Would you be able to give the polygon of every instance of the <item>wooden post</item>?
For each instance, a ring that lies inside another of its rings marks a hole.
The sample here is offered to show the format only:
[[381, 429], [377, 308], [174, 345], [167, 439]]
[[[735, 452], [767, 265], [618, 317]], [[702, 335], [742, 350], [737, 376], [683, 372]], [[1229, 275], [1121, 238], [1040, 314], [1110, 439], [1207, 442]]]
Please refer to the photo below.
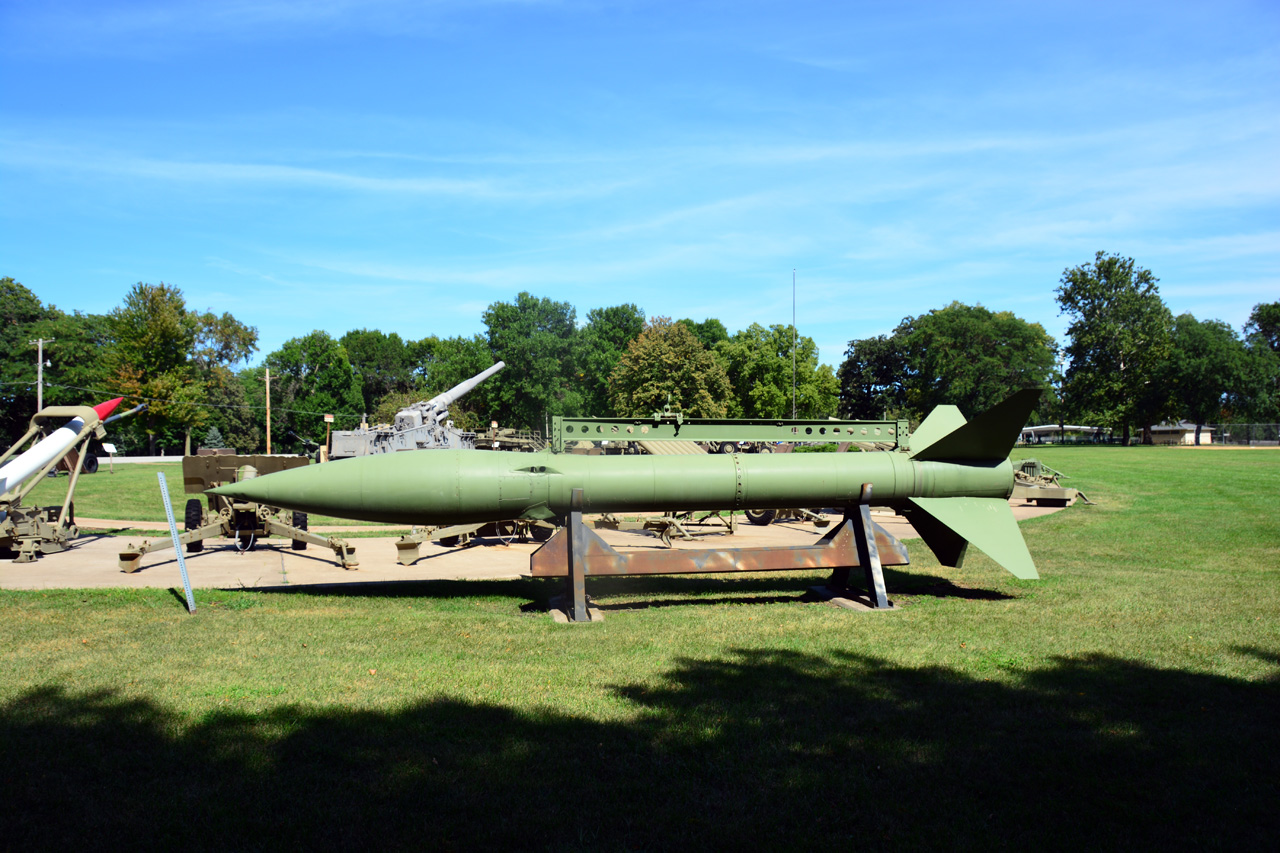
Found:
[[271, 455], [272, 451], [271, 432], [271, 415], [270, 392], [270, 372], [268, 367], [265, 372], [266, 406], [266, 451], [267, 455]]

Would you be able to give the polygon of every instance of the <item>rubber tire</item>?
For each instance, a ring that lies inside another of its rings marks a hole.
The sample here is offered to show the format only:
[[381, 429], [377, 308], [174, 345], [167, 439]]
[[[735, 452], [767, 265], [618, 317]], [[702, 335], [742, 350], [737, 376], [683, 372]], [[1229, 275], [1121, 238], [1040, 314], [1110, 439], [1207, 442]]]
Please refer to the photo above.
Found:
[[530, 527], [530, 534], [536, 542], [546, 542], [553, 536], [556, 531], [552, 528], [539, 525], [534, 525]]
[[[308, 517], [306, 512], [294, 511], [292, 518], [292, 526], [305, 532], [308, 528]], [[308, 543], [304, 540], [293, 539], [291, 543], [292, 550], [299, 551], [306, 549]]]
[[82, 468], [83, 473], [88, 474], [93, 474], [97, 472], [99, 467], [98, 457], [91, 453], [86, 453], [83, 463]]
[[748, 522], [754, 525], [761, 526], [768, 526], [775, 518], [778, 512], [772, 508], [767, 510], [744, 510], [744, 514]]
[[[198, 499], [190, 499], [185, 503], [184, 514], [184, 527], [187, 532], [197, 529], [201, 526], [202, 512], [202, 502]], [[186, 553], [195, 553], [203, 550], [203, 540], [186, 543]]]
[[718, 452], [721, 454], [732, 454], [738, 451], [734, 442], [724, 442], [719, 445]]

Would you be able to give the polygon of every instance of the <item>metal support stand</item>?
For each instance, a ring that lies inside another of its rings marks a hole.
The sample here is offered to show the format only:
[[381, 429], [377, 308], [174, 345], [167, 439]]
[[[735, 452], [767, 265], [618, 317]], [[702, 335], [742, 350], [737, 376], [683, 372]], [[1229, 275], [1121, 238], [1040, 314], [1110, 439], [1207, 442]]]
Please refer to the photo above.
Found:
[[[872, 609], [888, 609], [893, 606], [888, 600], [883, 576], [881, 556], [876, 534], [878, 528], [870, 518], [871, 484], [863, 484], [858, 505], [845, 507], [841, 528], [849, 527], [852, 531], [858, 555], [858, 564], [863, 568], [868, 600]], [[842, 566], [834, 569], [826, 588], [833, 600], [848, 601], [850, 566]]]
[[623, 553], [613, 548], [582, 522], [582, 490], [572, 491], [568, 524], [529, 558], [533, 577], [566, 577], [566, 593], [551, 600], [552, 613], [559, 611], [568, 622], [599, 621], [598, 611], [592, 612], [585, 587], [586, 576], [712, 573], [833, 569], [828, 585], [814, 589], [838, 605], [854, 607], [847, 590], [850, 568], [862, 566], [867, 581], [870, 609], [893, 609], [886, 596], [882, 565], [909, 565], [908, 553], [902, 543], [871, 520], [869, 511], [870, 487], [864, 485], [860, 505], [846, 509], [843, 522], [829, 531], [815, 545], [771, 548], [647, 550]]
[[571, 493], [569, 521], [570, 534], [568, 567], [569, 573], [566, 595], [571, 604], [568, 614], [572, 622], [585, 622], [591, 619], [588, 609], [585, 585], [587, 541], [587, 529], [582, 522], [583, 489], [573, 489]]

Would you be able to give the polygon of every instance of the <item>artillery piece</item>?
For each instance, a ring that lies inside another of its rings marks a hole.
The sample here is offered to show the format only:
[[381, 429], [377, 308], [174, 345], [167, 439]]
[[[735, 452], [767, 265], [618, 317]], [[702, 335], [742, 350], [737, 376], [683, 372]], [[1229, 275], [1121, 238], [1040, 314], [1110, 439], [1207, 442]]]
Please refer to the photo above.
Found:
[[[338, 562], [345, 569], [356, 569], [355, 549], [342, 539], [309, 534], [307, 513], [287, 510], [261, 503], [209, 494], [206, 507], [199, 498], [188, 499], [185, 507], [184, 520], [185, 532], [177, 538], [190, 554], [203, 550], [204, 540], [214, 538], [234, 539], [238, 550], [251, 550], [259, 539], [275, 536], [291, 539], [292, 550], [304, 550], [308, 543], [332, 549]], [[184, 489], [187, 494], [203, 495], [209, 489], [248, 480], [258, 476], [305, 466], [311, 461], [304, 456], [255, 455], [185, 456], [183, 462]], [[130, 545], [119, 554], [119, 566], [122, 572], [131, 573], [139, 571], [142, 556], [147, 553], [174, 547], [173, 540], [167, 538]]]
[[402, 451], [426, 449], [474, 449], [476, 433], [457, 430], [449, 419], [449, 406], [506, 366], [500, 361], [481, 373], [428, 400], [419, 402], [400, 410], [396, 415], [393, 424], [381, 424], [357, 430], [333, 431], [328, 458], [335, 460]]

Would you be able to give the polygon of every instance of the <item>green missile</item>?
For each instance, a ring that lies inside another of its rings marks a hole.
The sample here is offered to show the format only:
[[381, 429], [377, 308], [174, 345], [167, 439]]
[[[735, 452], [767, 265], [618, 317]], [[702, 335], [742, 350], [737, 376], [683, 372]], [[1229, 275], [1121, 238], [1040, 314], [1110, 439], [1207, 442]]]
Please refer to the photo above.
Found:
[[464, 524], [520, 518], [549, 520], [568, 516], [572, 489], [583, 489], [583, 512], [610, 512], [762, 509], [805, 506], [855, 507], [866, 483], [871, 485], [875, 504], [890, 507], [905, 515], [943, 565], [960, 566], [968, 544], [973, 544], [1020, 579], [1039, 577], [1006, 500], [1013, 491], [1014, 473], [1007, 456], [1042, 392], [1026, 389], [968, 422], [954, 406], [938, 406], [912, 435], [906, 451], [832, 454], [711, 454], [703, 456], [586, 456], [569, 454], [460, 450], [420, 450], [355, 458], [283, 471], [211, 489], [212, 493], [284, 508], [358, 520], [421, 525]]

